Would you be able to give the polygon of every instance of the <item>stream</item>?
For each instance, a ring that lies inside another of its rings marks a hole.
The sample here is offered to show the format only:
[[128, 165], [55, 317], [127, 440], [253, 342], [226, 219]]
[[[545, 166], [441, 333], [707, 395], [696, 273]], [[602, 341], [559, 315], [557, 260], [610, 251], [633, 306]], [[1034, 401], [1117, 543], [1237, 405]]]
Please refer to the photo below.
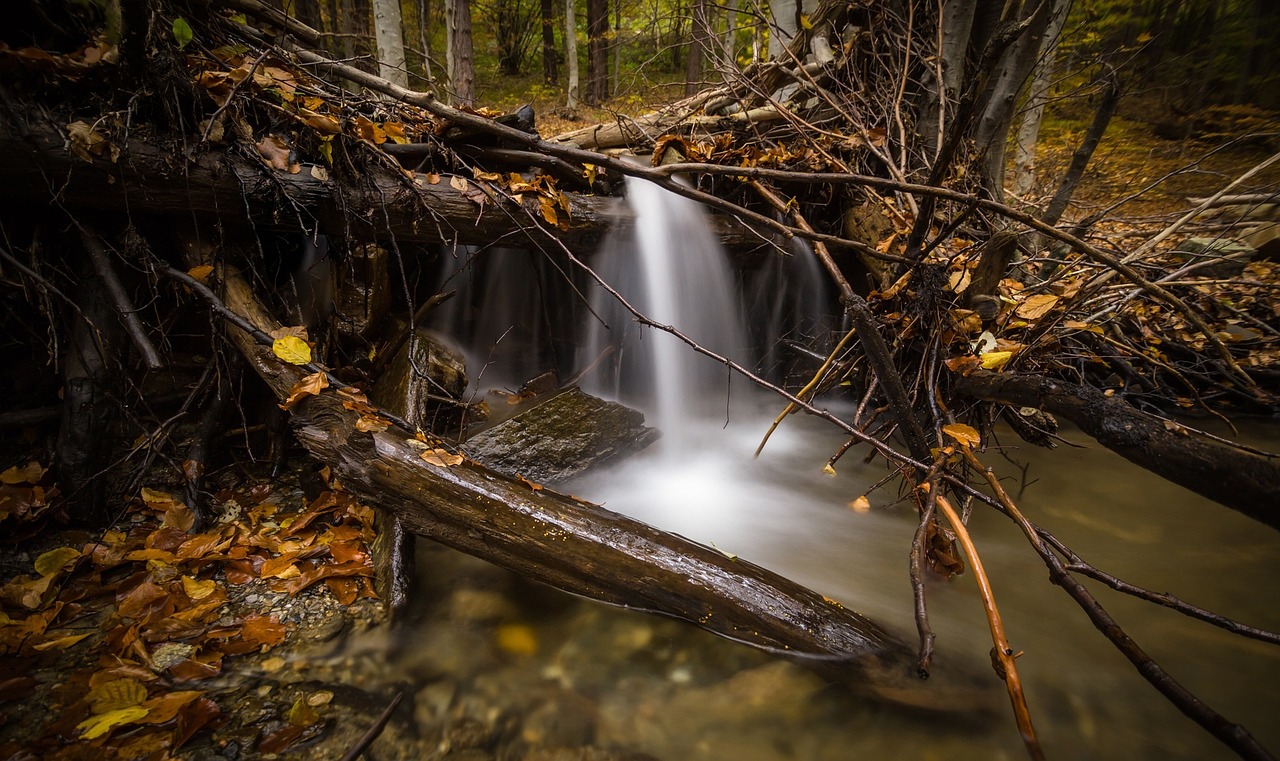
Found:
[[[917, 687], [933, 705], [926, 711], [824, 684], [814, 673], [678, 622], [574, 599], [521, 581], [496, 569], [426, 546], [419, 627], [402, 638], [403, 668], [431, 682], [419, 696], [419, 711], [472, 716], [501, 730], [516, 745], [608, 748], [624, 755], [562, 758], [756, 759], [1025, 759], [1003, 686], [989, 667], [990, 635], [972, 573], [926, 584], [930, 618], [938, 640], [932, 680]], [[751, 454], [782, 405], [664, 333], [640, 329], [612, 295], [597, 287], [577, 364], [596, 369], [582, 380], [585, 389], [638, 407], [665, 436], [654, 446], [616, 468], [555, 487], [776, 571], [876, 620], [914, 644], [915, 626], [907, 559], [918, 515], [898, 487], [881, 459], [864, 464], [865, 446], [849, 451], [829, 476], [821, 467], [844, 441], [833, 426], [800, 414], [786, 419], [757, 460]], [[984, 455], [1024, 513], [1095, 566], [1123, 579], [1263, 629], [1280, 630], [1280, 533], [1156, 477], [1067, 429], [1063, 437], [1082, 446], [1040, 451], [1003, 430]], [[1047, 570], [1012, 521], [979, 504], [968, 524], [989, 575], [1018, 665], [1039, 739], [1052, 759], [1218, 759], [1234, 755], [1164, 700], [1093, 626], [1069, 596], [1049, 582]], [[821, 321], [815, 269], [792, 272], [790, 290], [809, 295], [786, 305], [733, 302], [731, 274], [680, 268], [722, 260], [697, 205], [641, 184], [628, 187], [635, 223], [609, 240], [593, 265], [637, 310], [730, 358], [751, 357], [751, 338], [733, 332], [745, 314], [781, 315], [792, 322], [754, 331], [775, 338]], [[1184, 686], [1272, 749], [1280, 749], [1280, 649], [1085, 582], [1125, 630]], [[1244, 423], [1243, 439], [1266, 450], [1280, 448], [1280, 430], [1272, 420]], [[532, 325], [538, 318], [511, 313], [499, 325]], [[832, 397], [820, 403], [849, 419], [847, 402]], [[872, 508], [859, 511], [850, 502], [868, 494]]]

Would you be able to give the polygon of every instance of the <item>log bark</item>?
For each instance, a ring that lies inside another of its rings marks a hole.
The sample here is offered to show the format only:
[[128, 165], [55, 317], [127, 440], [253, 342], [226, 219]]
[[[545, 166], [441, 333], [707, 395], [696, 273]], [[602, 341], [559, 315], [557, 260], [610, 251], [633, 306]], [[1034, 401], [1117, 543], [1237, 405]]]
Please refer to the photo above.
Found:
[[956, 381], [956, 391], [975, 398], [1013, 405], [1035, 407], [1068, 419], [1096, 441], [1130, 461], [1158, 475], [1276, 529], [1280, 529], [1280, 459], [1236, 447], [1198, 435], [1176, 423], [1146, 415], [1119, 398], [1107, 396], [1095, 388], [1067, 383], [1036, 375], [979, 371]]
[[[881, 680], [906, 673], [908, 648], [876, 624], [841, 605], [748, 562], [593, 505], [504, 476], [468, 460], [452, 468], [425, 463], [407, 434], [392, 428], [376, 434], [355, 431], [357, 414], [344, 408], [336, 397], [328, 393], [306, 399], [293, 409], [293, 424], [298, 438], [313, 456], [329, 465], [347, 489], [397, 516], [408, 530], [568, 592], [618, 605], [671, 616], [729, 638], [789, 656], [834, 677], [859, 681], [872, 674]], [[274, 392], [283, 398], [303, 374], [298, 368], [283, 364], [246, 332], [232, 330], [232, 340]], [[242, 278], [232, 273], [224, 277], [226, 307], [265, 331], [277, 326]]]
[[[550, 236], [533, 224], [530, 214], [504, 198], [479, 206], [450, 185], [447, 177], [432, 185], [422, 173], [412, 179], [371, 165], [359, 186], [342, 184], [307, 164], [297, 175], [280, 172], [219, 148], [185, 159], [180, 146], [169, 149], [135, 139], [122, 146], [118, 161], [84, 162], [67, 149], [65, 136], [51, 124], [21, 126], [0, 117], [0, 198], [22, 203], [41, 203], [54, 196], [67, 209], [142, 213], [214, 220], [224, 227], [242, 219], [256, 230], [299, 230], [300, 213], [317, 222], [320, 233], [360, 240], [383, 240], [394, 237], [398, 242], [520, 246], [553, 245]], [[576, 253], [591, 254], [621, 215], [616, 199], [568, 193], [571, 210], [568, 230], [552, 230], [556, 239]], [[758, 244], [760, 237], [736, 220], [721, 215], [713, 218], [725, 245]], [[542, 218], [532, 205], [533, 218]]]

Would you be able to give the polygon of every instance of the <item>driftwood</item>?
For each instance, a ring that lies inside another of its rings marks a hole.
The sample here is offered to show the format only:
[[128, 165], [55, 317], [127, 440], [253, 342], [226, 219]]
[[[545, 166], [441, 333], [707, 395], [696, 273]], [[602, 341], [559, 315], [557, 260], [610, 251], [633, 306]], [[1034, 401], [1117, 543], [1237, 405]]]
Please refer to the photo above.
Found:
[[[410, 531], [569, 592], [605, 602], [679, 618], [726, 637], [798, 659], [830, 675], [856, 679], [867, 674], [905, 674], [908, 652], [904, 645], [878, 625], [837, 603], [757, 566], [594, 505], [510, 478], [468, 460], [450, 468], [426, 463], [408, 435], [393, 427], [377, 434], [356, 431], [357, 413], [347, 410], [331, 391], [305, 400], [293, 409], [293, 424], [298, 438], [313, 456], [329, 465], [347, 489], [399, 517]], [[234, 329], [230, 336], [254, 369], [278, 396], [284, 397], [302, 376], [300, 369], [283, 363], [248, 333]], [[226, 307], [264, 331], [278, 327], [241, 277], [228, 272], [224, 279]]]
[[1280, 529], [1280, 459], [1199, 435], [1178, 423], [1144, 414], [1120, 398], [1110, 397], [1097, 389], [1033, 375], [979, 371], [956, 381], [956, 390], [971, 397], [1013, 405], [1035, 407], [1067, 419], [1101, 444], [1145, 469], [1276, 529]]
[[[267, 168], [261, 163], [221, 148], [202, 149], [188, 159], [182, 144], [166, 148], [139, 139], [122, 145], [115, 163], [102, 158], [87, 163], [67, 149], [67, 138], [52, 125], [35, 124], [20, 126], [0, 118], [0, 197], [29, 203], [35, 194], [55, 197], [67, 208], [216, 219], [224, 226], [247, 216], [257, 230], [297, 230], [315, 225], [318, 232], [356, 240], [394, 239], [403, 243], [453, 243], [523, 247], [550, 242], [548, 231], [532, 223], [541, 216], [534, 209], [532, 215], [507, 198], [495, 197], [481, 206], [450, 185], [447, 175], [433, 185], [426, 174], [416, 174], [411, 181], [405, 174], [370, 165], [360, 183], [334, 181], [322, 166], [304, 164], [296, 175]], [[592, 253], [622, 213], [614, 199], [567, 192], [571, 210], [568, 230], [549, 230], [563, 246], [580, 253]], [[761, 237], [733, 219], [718, 215], [714, 221], [727, 244], [759, 243]]]

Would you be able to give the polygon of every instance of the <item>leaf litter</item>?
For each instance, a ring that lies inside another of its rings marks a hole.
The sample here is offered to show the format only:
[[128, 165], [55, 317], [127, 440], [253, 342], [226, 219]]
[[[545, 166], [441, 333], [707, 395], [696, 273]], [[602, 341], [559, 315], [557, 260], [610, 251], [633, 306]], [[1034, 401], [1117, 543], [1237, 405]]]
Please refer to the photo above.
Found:
[[346, 493], [327, 488], [308, 501], [290, 479], [234, 484], [215, 493], [220, 518], [203, 532], [190, 533], [194, 519], [180, 498], [159, 485], [142, 488], [114, 527], [97, 536], [70, 529], [58, 530], [46, 505], [58, 487], [46, 481], [46, 470], [34, 461], [0, 473], [0, 524], [6, 528], [7, 557], [0, 583], [0, 723], [5, 729], [0, 756], [7, 759], [156, 759], [206, 756], [230, 741], [251, 754], [278, 753], [327, 733], [334, 724], [332, 707], [313, 690], [267, 689], [265, 673], [296, 680], [307, 668], [306, 647], [324, 641], [353, 621], [368, 627], [383, 615], [372, 584], [373, 510]]

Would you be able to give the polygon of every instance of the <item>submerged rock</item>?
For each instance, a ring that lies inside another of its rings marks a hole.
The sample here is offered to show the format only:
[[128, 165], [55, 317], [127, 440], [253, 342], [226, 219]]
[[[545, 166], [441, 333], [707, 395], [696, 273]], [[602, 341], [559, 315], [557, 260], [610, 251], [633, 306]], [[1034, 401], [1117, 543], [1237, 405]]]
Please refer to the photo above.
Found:
[[643, 414], [619, 404], [591, 396], [576, 388], [571, 388], [536, 405], [468, 439], [464, 447], [471, 458], [507, 475], [523, 477], [540, 484], [563, 481], [591, 467], [608, 463], [641, 450], [653, 443], [660, 435], [656, 429], [645, 426]]

